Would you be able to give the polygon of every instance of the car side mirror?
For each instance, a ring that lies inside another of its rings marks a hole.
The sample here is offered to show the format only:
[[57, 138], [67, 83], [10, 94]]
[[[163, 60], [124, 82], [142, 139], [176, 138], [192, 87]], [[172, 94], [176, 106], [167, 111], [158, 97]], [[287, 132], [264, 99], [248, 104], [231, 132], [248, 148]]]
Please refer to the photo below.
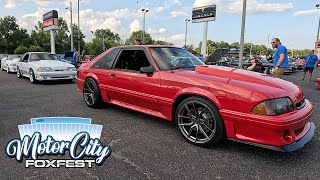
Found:
[[151, 66], [147, 67], [141, 67], [140, 69], [140, 73], [151, 74], [155, 73], [154, 72], [154, 68]]

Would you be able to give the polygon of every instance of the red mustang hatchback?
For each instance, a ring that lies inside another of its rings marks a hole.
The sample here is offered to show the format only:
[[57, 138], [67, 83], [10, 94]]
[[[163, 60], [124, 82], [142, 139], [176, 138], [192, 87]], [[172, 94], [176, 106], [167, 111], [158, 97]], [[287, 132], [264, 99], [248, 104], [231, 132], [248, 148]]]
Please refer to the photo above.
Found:
[[188, 142], [198, 145], [210, 146], [219, 142], [224, 138], [276, 150], [289, 152], [301, 148], [313, 137], [315, 129], [314, 123], [310, 122], [313, 110], [311, 103], [305, 99], [301, 90], [297, 85], [283, 80], [265, 76], [259, 73], [226, 67], [208, 66], [184, 49], [167, 46], [134, 46], [116, 47], [108, 50], [100, 55], [91, 62], [80, 67], [77, 78], [78, 91], [82, 93], [86, 104], [90, 107], [97, 108], [104, 102], [117, 105], [172, 121], [176, 121], [177, 127], [181, 134]]

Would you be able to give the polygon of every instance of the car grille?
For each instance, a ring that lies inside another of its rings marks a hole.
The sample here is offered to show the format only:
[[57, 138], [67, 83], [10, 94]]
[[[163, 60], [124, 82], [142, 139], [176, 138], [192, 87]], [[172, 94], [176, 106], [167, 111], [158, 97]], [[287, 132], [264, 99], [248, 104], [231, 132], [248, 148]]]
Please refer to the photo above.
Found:
[[298, 110], [303, 108], [305, 105], [305, 99], [304, 98], [299, 101], [295, 102], [295, 105]]
[[56, 71], [66, 71], [63, 69], [59, 69], [61, 70], [53, 70]]

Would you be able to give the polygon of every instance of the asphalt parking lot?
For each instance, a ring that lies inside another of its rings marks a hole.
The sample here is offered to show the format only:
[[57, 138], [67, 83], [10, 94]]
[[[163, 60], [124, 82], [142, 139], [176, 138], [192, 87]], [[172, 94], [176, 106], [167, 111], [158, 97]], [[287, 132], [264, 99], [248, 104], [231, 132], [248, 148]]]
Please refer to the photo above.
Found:
[[[101, 109], [92, 109], [86, 106], [81, 95], [77, 92], [75, 83], [61, 82], [47, 82], [33, 85], [27, 78], [18, 79], [15, 74], [8, 74], [4, 71], [0, 71], [0, 144], [1, 148], [0, 159], [0, 179], [320, 179], [320, 148], [319, 144], [320, 132], [320, 89], [315, 86], [315, 78], [320, 76], [320, 69], [316, 69], [312, 81], [299, 81], [302, 72], [286, 75], [285, 79], [298, 84], [302, 87], [305, 97], [313, 103], [315, 109], [312, 120], [317, 128], [314, 138], [302, 149], [292, 153], [283, 153], [228, 141], [218, 146], [208, 149], [191, 145], [184, 140], [172, 123], [160, 119], [115, 106], [108, 105]], [[102, 137], [103, 145], [109, 144], [112, 150], [111, 155], [102, 166], [95, 166], [83, 169], [62, 168], [58, 169], [25, 168], [25, 162], [19, 163], [5, 154], [5, 146], [11, 139], [19, 137], [18, 125], [29, 124], [29, 119], [35, 117], [43, 117], [46, 116], [64, 116], [87, 117], [92, 118], [94, 124], [103, 124]]]

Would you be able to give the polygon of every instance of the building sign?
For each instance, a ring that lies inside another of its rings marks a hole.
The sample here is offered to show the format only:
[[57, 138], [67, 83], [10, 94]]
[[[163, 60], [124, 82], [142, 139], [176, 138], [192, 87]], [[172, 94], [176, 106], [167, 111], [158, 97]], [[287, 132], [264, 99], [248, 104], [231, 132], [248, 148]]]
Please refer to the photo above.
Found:
[[210, 6], [205, 6], [201, 7], [193, 8], [192, 13], [192, 21], [193, 23], [197, 23], [211, 21], [215, 21], [216, 13], [216, 5], [208, 5]]
[[51, 10], [53, 11], [48, 12], [43, 15], [43, 25], [44, 31], [55, 30], [59, 29], [58, 18], [58, 12], [55, 10]]

